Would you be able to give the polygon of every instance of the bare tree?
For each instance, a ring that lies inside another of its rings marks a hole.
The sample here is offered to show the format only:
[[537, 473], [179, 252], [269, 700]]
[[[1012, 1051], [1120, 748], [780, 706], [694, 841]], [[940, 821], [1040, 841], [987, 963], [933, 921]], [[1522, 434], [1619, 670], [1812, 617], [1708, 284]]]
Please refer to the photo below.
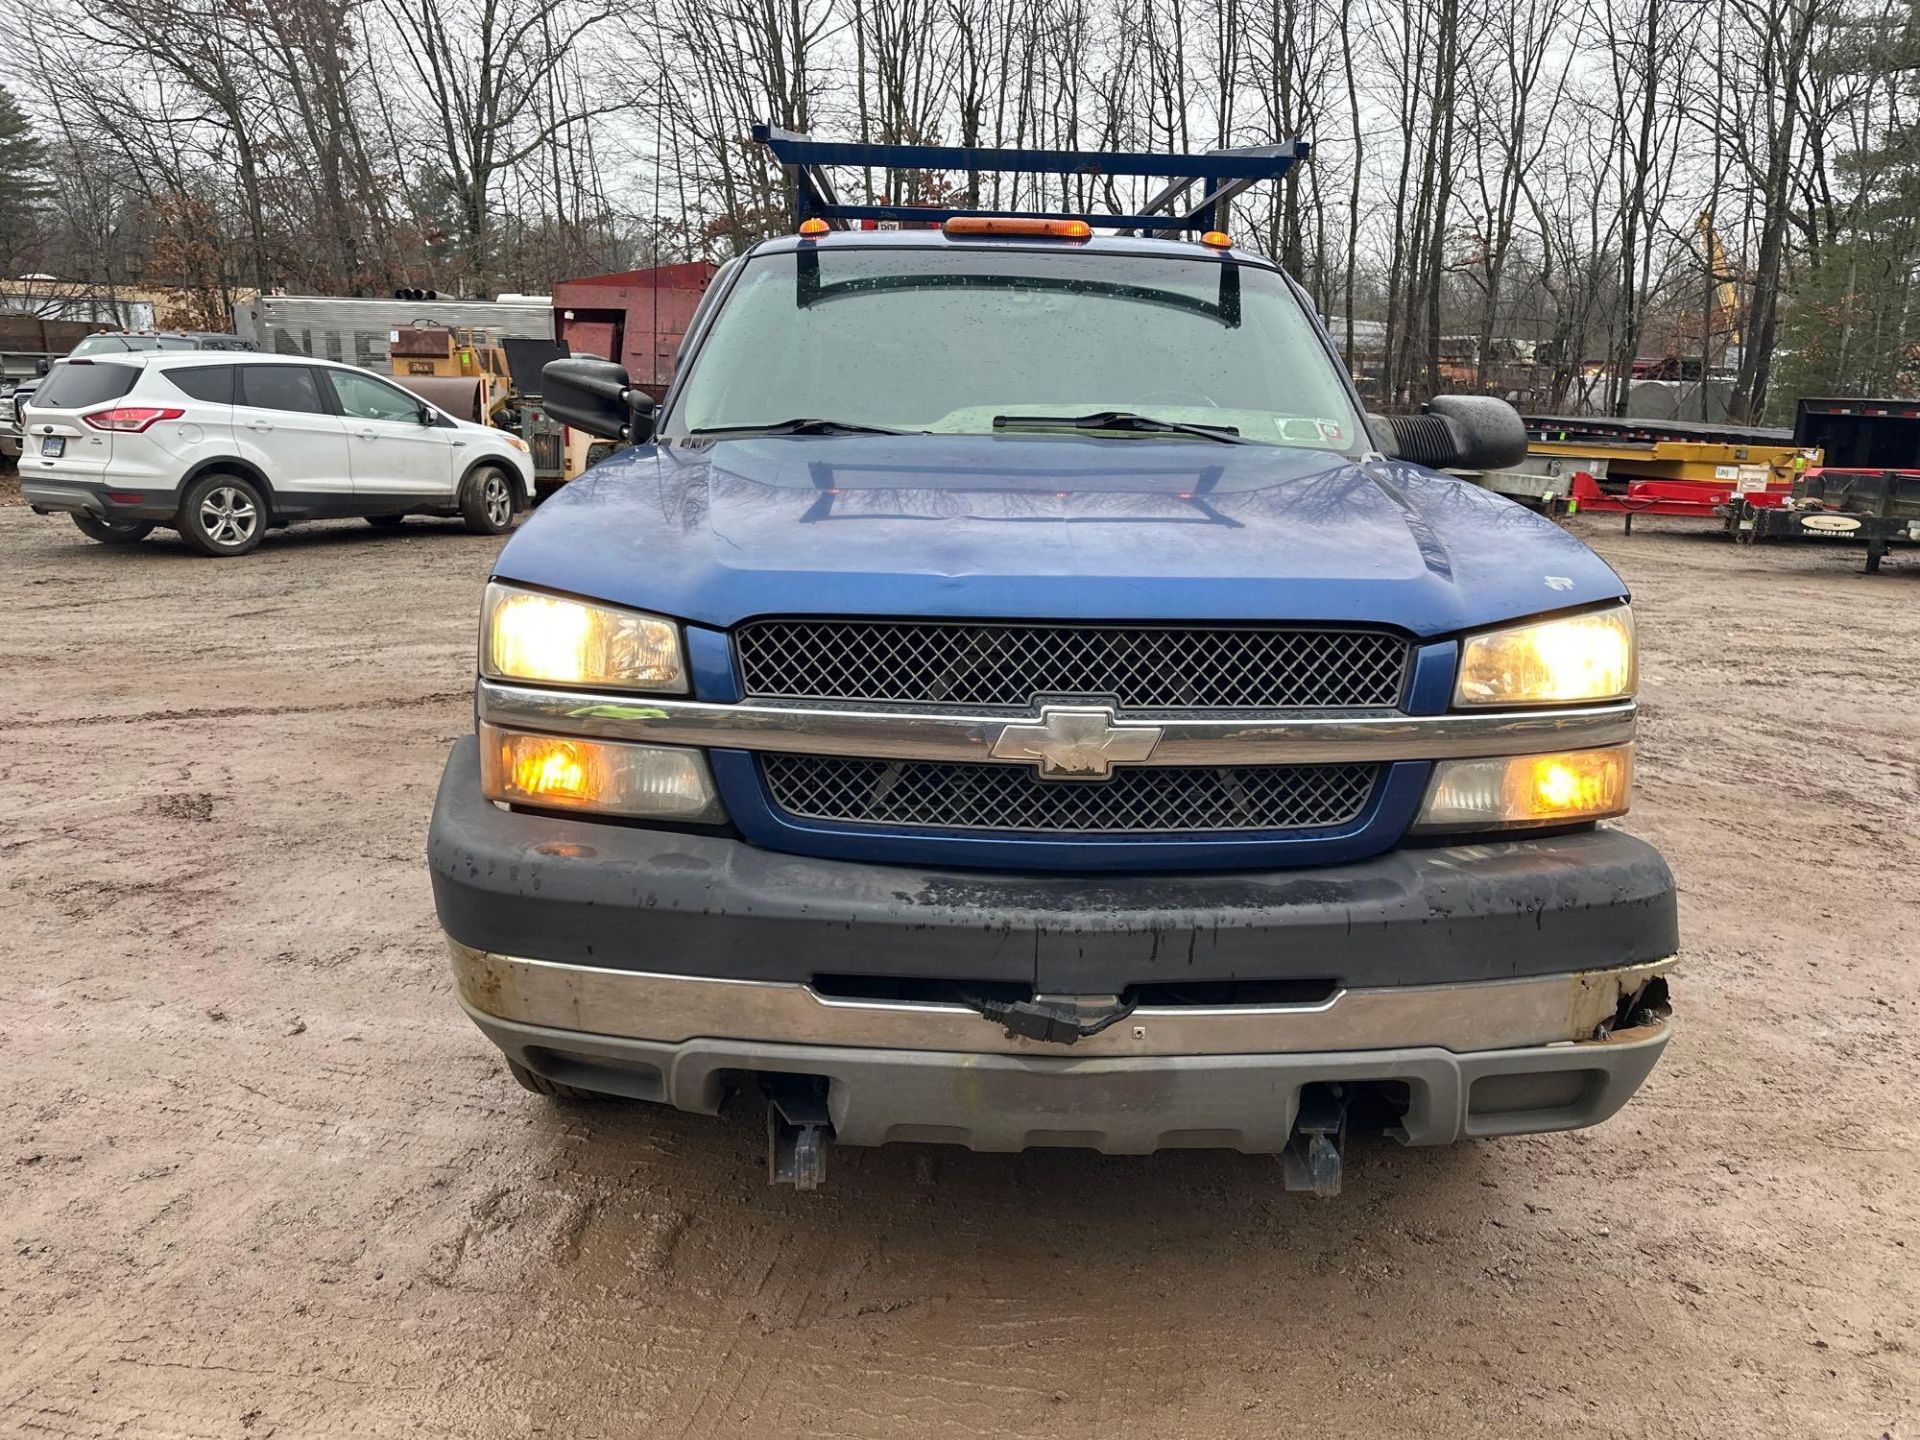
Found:
[[494, 194], [501, 177], [582, 120], [614, 109], [612, 103], [563, 104], [557, 114], [539, 106], [554, 71], [568, 61], [590, 27], [612, 15], [609, 0], [380, 0], [401, 43], [410, 89], [430, 140], [424, 151], [440, 166], [461, 227], [460, 241], [467, 272], [482, 287], [493, 273]]

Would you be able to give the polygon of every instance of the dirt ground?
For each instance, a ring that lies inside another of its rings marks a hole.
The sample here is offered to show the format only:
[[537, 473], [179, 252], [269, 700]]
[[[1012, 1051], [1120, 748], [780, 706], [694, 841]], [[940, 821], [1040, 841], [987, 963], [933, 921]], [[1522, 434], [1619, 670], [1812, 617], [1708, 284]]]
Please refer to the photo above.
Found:
[[349, 522], [277, 534], [250, 560], [204, 562], [166, 536], [117, 552], [15, 506], [0, 508], [0, 884], [0, 1431], [38, 1436], [1070, 1436], [1920, 1436], [1920, 985], [1920, 624], [1920, 554], [1871, 579], [1845, 550], [1742, 550], [1686, 528], [1579, 522], [1635, 588], [1644, 646], [1642, 781], [1631, 828], [1662, 846], [1681, 882], [1685, 949], [1675, 1039], [1647, 1092], [1598, 1131], [1429, 1151], [1361, 1144], [1337, 1202], [1283, 1194], [1272, 1159], [1227, 1154], [982, 1156], [922, 1146], [833, 1153], [822, 1193], [769, 1190], [757, 1107], [716, 1120], [630, 1106], [558, 1109], [520, 1091], [454, 1005], [423, 866], [424, 829], [444, 751], [467, 727], [476, 599], [497, 543], [419, 520], [392, 534]]

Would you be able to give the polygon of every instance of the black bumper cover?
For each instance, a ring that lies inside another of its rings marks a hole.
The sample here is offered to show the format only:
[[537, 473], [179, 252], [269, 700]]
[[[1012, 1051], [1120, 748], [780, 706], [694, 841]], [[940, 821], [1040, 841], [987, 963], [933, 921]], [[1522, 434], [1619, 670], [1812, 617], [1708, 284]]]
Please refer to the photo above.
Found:
[[1324, 868], [1189, 875], [1033, 875], [920, 868], [781, 855], [728, 838], [510, 813], [481, 797], [476, 740], [459, 741], [444, 772], [428, 841], [436, 908], [445, 931], [466, 946], [528, 958], [662, 973], [789, 981], [825, 974], [1015, 981], [1054, 993], [1113, 993], [1135, 984], [1316, 978], [1352, 987], [1456, 982], [1619, 966], [1671, 957], [1678, 947], [1673, 878], [1657, 851], [1628, 835], [1604, 830], [1478, 845], [1403, 850], [1363, 862]]

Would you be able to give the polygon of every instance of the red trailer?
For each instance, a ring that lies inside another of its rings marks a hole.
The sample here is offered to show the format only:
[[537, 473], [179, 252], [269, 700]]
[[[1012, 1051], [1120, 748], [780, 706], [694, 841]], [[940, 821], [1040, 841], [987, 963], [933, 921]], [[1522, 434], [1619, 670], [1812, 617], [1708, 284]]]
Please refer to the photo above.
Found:
[[554, 284], [555, 336], [568, 344], [573, 355], [592, 355], [620, 362], [641, 386], [659, 399], [672, 377], [676, 352], [698, 304], [717, 267], [702, 261], [586, 277]]

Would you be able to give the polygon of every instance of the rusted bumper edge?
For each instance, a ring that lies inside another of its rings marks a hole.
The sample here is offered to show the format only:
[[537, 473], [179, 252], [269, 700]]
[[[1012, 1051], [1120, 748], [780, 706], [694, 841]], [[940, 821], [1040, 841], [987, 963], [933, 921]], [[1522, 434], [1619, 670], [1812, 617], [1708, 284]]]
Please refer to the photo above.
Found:
[[1582, 1127], [1613, 1115], [1646, 1078], [1667, 1043], [1665, 977], [1672, 961], [1512, 981], [1348, 991], [1302, 1006], [1139, 1007], [1119, 1025], [1068, 1046], [1013, 1037], [965, 1006], [846, 1000], [818, 995], [805, 985], [640, 974], [487, 954], [451, 944], [462, 1004], [477, 1026], [518, 1065], [561, 1084], [711, 1113], [745, 1077], [773, 1074], [821, 1077], [839, 1143], [929, 1140], [1000, 1152], [1060, 1144], [1125, 1154], [1196, 1145], [1267, 1153], [1285, 1149], [1302, 1086], [1337, 1082], [1402, 1086], [1405, 1106], [1397, 1137], [1409, 1144]]

